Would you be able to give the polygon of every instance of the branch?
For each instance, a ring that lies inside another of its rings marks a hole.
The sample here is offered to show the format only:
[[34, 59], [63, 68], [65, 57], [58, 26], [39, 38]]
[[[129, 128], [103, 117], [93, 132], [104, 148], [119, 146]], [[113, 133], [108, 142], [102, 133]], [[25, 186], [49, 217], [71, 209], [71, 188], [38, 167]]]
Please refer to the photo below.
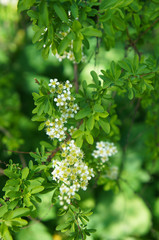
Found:
[[157, 18], [144, 32], [142, 32], [134, 42], [135, 45], [143, 35], [144, 36], [158, 21], [159, 23], [159, 18]]
[[0, 168], [0, 175], [4, 175], [4, 169]]
[[128, 40], [130, 44], [130, 45], [138, 55], [140, 60], [141, 57], [141, 54], [138, 50], [135, 44], [135, 43], [131, 38], [129, 33], [128, 28], [126, 30], [128, 38]]
[[31, 152], [33, 151], [29, 152], [17, 151], [9, 150], [5, 150], [7, 151], [20, 154], [26, 154], [35, 153], [36, 155], [36, 152]]
[[34, 77], [35, 83], [40, 84], [40, 82], [35, 78]]
[[52, 151], [51, 155], [48, 156], [47, 161], [50, 162], [51, 160], [55, 155], [61, 148], [62, 147], [57, 147], [56, 149]]

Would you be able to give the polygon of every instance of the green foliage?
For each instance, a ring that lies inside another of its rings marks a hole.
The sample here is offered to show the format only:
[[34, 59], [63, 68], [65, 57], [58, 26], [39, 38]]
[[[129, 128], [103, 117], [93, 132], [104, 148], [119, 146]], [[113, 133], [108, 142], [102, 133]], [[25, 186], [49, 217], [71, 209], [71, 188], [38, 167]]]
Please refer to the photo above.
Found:
[[[93, 0], [89, 1], [73, 0], [44, 0], [40, 1], [32, 0], [18, 0], [18, 12], [25, 16], [24, 10], [28, 16], [27, 21], [31, 21], [34, 34], [31, 40], [41, 52], [45, 60], [50, 56], [50, 52], [60, 60], [67, 58], [74, 63], [69, 65], [72, 72], [74, 67], [73, 89], [68, 81], [57, 82], [53, 86], [44, 77], [35, 80], [37, 87], [33, 94], [34, 105], [32, 121], [39, 123], [38, 131], [45, 130], [51, 140], [44, 140], [40, 142], [41, 147], [30, 153], [26, 163], [23, 159], [20, 151], [21, 163], [11, 160], [2, 171], [7, 180], [2, 188], [4, 193], [0, 200], [0, 238], [7, 240], [13, 239], [13, 234], [28, 225], [32, 232], [32, 219], [38, 218], [37, 229], [33, 227], [34, 237], [36, 239], [42, 236], [47, 239], [51, 239], [43, 224], [38, 222], [55, 218], [55, 212], [42, 220], [39, 210], [44, 208], [48, 204], [58, 206], [57, 215], [61, 217], [55, 231], [60, 231], [64, 239], [73, 240], [84, 239], [96, 237], [121, 238], [129, 237], [139, 238], [145, 234], [145, 239], [154, 239], [154, 232], [158, 237], [158, 202], [155, 198], [158, 188], [158, 184], [154, 183], [158, 177], [159, 166], [158, 162], [159, 154], [158, 146], [159, 140], [159, 106], [159, 85], [158, 81], [159, 71], [158, 56], [159, 48], [154, 54], [152, 48], [158, 32], [159, 12], [158, 1], [118, 0]], [[0, 99], [4, 106], [0, 111], [0, 141], [10, 150], [17, 150], [23, 143], [22, 136], [17, 126], [18, 119], [27, 120], [20, 112], [20, 98], [17, 92], [12, 94], [13, 83], [11, 81], [15, 78], [4, 71], [4, 75], [0, 84], [4, 91], [0, 95]], [[82, 207], [82, 190], [77, 193], [80, 187], [85, 191], [89, 181], [93, 175], [95, 179], [91, 181], [91, 192], [101, 184], [108, 197], [107, 203], [111, 210], [104, 207], [105, 201], [100, 205], [97, 200], [97, 212], [91, 217], [92, 212]], [[125, 56], [117, 61], [112, 59], [109, 66], [105, 66], [105, 52], [117, 47], [124, 49]], [[82, 70], [88, 65], [94, 55], [95, 61], [95, 66], [98, 61], [98, 56], [102, 56], [102, 64], [99, 74], [93, 66], [89, 74], [90, 80], [81, 79]], [[124, 211], [124, 193], [128, 198], [125, 219], [121, 222], [121, 232], [116, 225], [117, 205], [121, 216]], [[95, 233], [94, 227], [99, 227], [97, 223], [102, 215], [107, 227], [107, 232], [102, 228], [103, 234]], [[124, 230], [125, 222], [131, 223], [131, 213], [137, 220], [125, 234]], [[118, 154], [110, 161], [108, 157], [112, 156], [113, 143], [118, 144]], [[144, 218], [140, 220], [137, 209], [141, 207], [146, 222], [142, 225]], [[110, 149], [103, 149], [97, 145], [112, 142]], [[16, 235], [17, 240], [27, 233], [24, 229]], [[145, 204], [156, 207], [149, 212]], [[150, 222], [153, 215], [155, 223], [152, 230]], [[115, 225], [115, 233], [109, 227], [110, 222]], [[44, 235], [36, 233], [42, 226]], [[71, 181], [76, 180], [76, 188], [71, 185]], [[66, 177], [61, 173], [67, 169]], [[151, 193], [151, 197], [147, 195], [147, 188]], [[102, 157], [103, 152], [107, 154], [107, 158]], [[113, 200], [109, 193], [116, 195]], [[55, 121], [59, 124], [53, 129]], [[130, 206], [130, 197], [134, 208]], [[44, 205], [47, 195], [49, 200]], [[76, 149], [72, 144], [74, 138]], [[63, 170], [60, 168], [64, 161]], [[2, 62], [9, 61], [4, 58]], [[94, 215], [98, 220], [93, 220]], [[88, 53], [91, 49], [93, 54]], [[17, 47], [22, 44], [18, 42]], [[148, 185], [154, 184], [152, 188]], [[49, 135], [49, 131], [54, 131]], [[139, 136], [143, 133], [144, 137]], [[11, 107], [12, 111], [8, 112]]]

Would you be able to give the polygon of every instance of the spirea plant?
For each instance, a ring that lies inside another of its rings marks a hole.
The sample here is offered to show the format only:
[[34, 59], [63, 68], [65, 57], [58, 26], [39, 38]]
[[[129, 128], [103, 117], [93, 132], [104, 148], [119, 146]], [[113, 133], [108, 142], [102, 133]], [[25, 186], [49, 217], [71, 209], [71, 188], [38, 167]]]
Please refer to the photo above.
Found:
[[[119, 167], [113, 163], [113, 157], [119, 152], [120, 128], [122, 124], [118, 116], [117, 100], [126, 95], [128, 101], [137, 103], [132, 121], [132, 125], [137, 111], [140, 105], [147, 111], [147, 124], [156, 120], [148, 110], [154, 107], [152, 96], [158, 100], [158, 96], [155, 92], [158, 86], [159, 69], [157, 58], [146, 53], [142, 52], [142, 46], [159, 22], [159, 0], [148, 1], [128, 0], [88, 0], [18, 0], [18, 13], [25, 11], [32, 23], [34, 34], [32, 41], [41, 52], [45, 60], [49, 54], [61, 61], [70, 60], [74, 69], [74, 80], [70, 79], [65, 81], [52, 76], [50, 81], [35, 79], [40, 91], [33, 94], [35, 106], [33, 113], [32, 121], [40, 122], [38, 130], [45, 131], [49, 141], [43, 141], [41, 148], [29, 154], [31, 159], [26, 167], [16, 164], [11, 160], [4, 172], [8, 179], [3, 189], [4, 195], [0, 200], [0, 237], [4, 240], [12, 240], [12, 234], [27, 225], [31, 218], [36, 215], [36, 204], [41, 202], [39, 193], [44, 194], [52, 191], [52, 204], [58, 206], [58, 215], [65, 215], [65, 221], [57, 226], [56, 230], [65, 233], [65, 239], [72, 240], [85, 239], [95, 231], [87, 226], [92, 211], [80, 208], [80, 191], [87, 191], [89, 184], [92, 188], [99, 184], [111, 183], [112, 189], [118, 188], [123, 168], [123, 161]], [[93, 56], [96, 60], [99, 50], [107, 51], [116, 45], [119, 41], [125, 48], [125, 55], [123, 59], [117, 62], [111, 61], [109, 69], [102, 69], [99, 75], [92, 69], [90, 74], [92, 80], [90, 84], [85, 80], [79, 81], [80, 72], [89, 62]], [[93, 38], [96, 43], [91, 56], [88, 50]], [[124, 148], [126, 152], [129, 137], [128, 131]]]

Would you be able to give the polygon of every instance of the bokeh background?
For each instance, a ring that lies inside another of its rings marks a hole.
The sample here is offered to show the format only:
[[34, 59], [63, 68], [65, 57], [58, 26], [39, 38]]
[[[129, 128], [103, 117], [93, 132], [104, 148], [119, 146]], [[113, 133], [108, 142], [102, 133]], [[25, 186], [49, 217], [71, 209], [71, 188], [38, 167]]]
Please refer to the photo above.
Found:
[[[120, 185], [114, 181], [108, 184], [104, 182], [101, 186], [94, 187], [90, 186], [87, 192], [81, 192], [82, 201], [80, 205], [84, 208], [92, 208], [94, 213], [90, 218], [89, 227], [98, 229], [88, 240], [129, 240], [142, 239], [146, 240], [159, 239], [159, 199], [158, 195], [159, 185], [158, 179], [159, 165], [157, 161], [150, 163], [149, 159], [150, 155], [146, 148], [146, 143], [150, 140], [151, 134], [151, 128], [145, 122], [146, 112], [140, 107], [130, 134], [130, 143], [125, 154], [122, 149], [125, 143], [126, 134], [130, 126], [130, 122], [134, 112], [134, 105], [137, 102], [129, 101], [123, 97], [116, 99], [118, 115], [121, 120], [120, 125], [120, 133], [121, 139], [118, 144], [118, 153], [112, 161], [118, 166], [124, 158], [124, 168]], [[35, 151], [35, 148], [40, 146], [40, 142], [48, 140], [44, 131], [38, 131], [38, 124], [31, 121], [34, 104], [33, 103], [32, 92], [37, 91], [37, 85], [34, 78], [43, 79], [57, 78], [61, 81], [73, 79], [73, 64], [67, 60], [60, 62], [51, 54], [47, 60], [42, 59], [41, 54], [32, 43], [33, 31], [28, 18], [25, 13], [19, 15], [16, 8], [17, 0], [1, 0], [0, 3], [0, 167], [0, 189], [4, 186], [6, 179], [3, 174], [3, 170], [10, 159], [25, 166], [30, 158], [28, 152]], [[56, 225], [65, 220], [56, 216], [56, 206], [51, 206], [51, 193], [41, 195], [42, 202], [38, 207], [38, 218], [34, 220], [30, 219], [30, 225], [18, 232], [14, 237], [15, 240], [64, 240], [63, 235], [55, 231]], [[100, 51], [98, 55], [95, 63], [94, 58], [84, 67], [80, 77], [80, 81], [84, 80], [91, 81], [89, 71], [94, 70], [100, 73], [100, 70], [108, 68], [109, 64], [112, 60], [117, 61], [124, 57], [124, 45], [117, 43], [116, 47], [108, 51]], [[155, 45], [155, 54], [159, 54], [158, 38], [156, 33], [156, 39], [151, 39], [149, 43], [143, 46], [148, 53], [154, 51], [154, 43]], [[94, 50], [95, 43], [92, 39], [91, 47], [88, 53], [90, 56]], [[2, 190], [0, 190], [0, 197], [4, 196]], [[25, 153], [19, 153], [15, 151], [27, 152]]]

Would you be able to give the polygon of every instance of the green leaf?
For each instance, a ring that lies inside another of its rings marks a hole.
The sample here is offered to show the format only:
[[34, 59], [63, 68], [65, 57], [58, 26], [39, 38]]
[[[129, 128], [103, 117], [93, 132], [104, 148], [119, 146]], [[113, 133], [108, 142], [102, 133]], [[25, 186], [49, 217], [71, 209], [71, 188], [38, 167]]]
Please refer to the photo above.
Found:
[[29, 9], [32, 5], [33, 6], [36, 1], [37, 0], [19, 0], [18, 3], [17, 8], [19, 13], [22, 11]]
[[40, 192], [44, 190], [44, 187], [42, 186], [37, 186], [37, 187], [32, 189], [31, 192], [31, 194], [35, 194]]
[[44, 130], [45, 124], [45, 122], [44, 122], [40, 124], [38, 128], [38, 129], [40, 132], [43, 128]]
[[48, 149], [53, 149], [53, 146], [49, 143], [45, 141], [40, 141], [40, 145], [46, 147]]
[[0, 207], [0, 219], [8, 210], [7, 205], [4, 205]]
[[71, 6], [71, 13], [75, 19], [78, 18], [78, 6], [74, 1]]
[[99, 80], [96, 72], [94, 71], [92, 71], [90, 72], [94, 82], [96, 85], [97, 86], [99, 86], [100, 81]]
[[53, 6], [55, 11], [57, 15], [63, 22], [68, 23], [68, 18], [64, 8], [63, 8], [61, 4], [54, 4]]
[[79, 32], [82, 26], [80, 22], [78, 20], [74, 20], [73, 24], [72, 25], [72, 30], [77, 33]]
[[123, 60], [124, 61], [119, 61], [118, 63], [120, 67], [129, 72], [132, 72], [130, 65], [128, 64], [126, 60], [125, 61]]
[[95, 104], [93, 107], [93, 109], [96, 113], [97, 112], [103, 113], [104, 111], [104, 110], [103, 106], [99, 104]]
[[91, 26], [87, 27], [86, 27], [81, 30], [81, 33], [85, 36], [89, 37], [93, 36], [98, 37], [102, 37], [102, 32], [100, 30], [96, 29]]
[[131, 88], [129, 88], [128, 91], [128, 97], [131, 101], [133, 99], [134, 95], [133, 89]]
[[60, 43], [57, 49], [59, 54], [62, 55], [69, 45], [71, 41], [67, 36], [60, 42]]
[[81, 51], [82, 44], [82, 40], [80, 38], [76, 38], [73, 42], [73, 49], [74, 53], [77, 53]]
[[108, 133], [109, 135], [110, 129], [110, 124], [109, 123], [104, 121], [100, 119], [99, 122], [100, 125], [107, 135]]
[[94, 122], [95, 124], [94, 118], [92, 115], [87, 121], [86, 123], [87, 129], [91, 131], [94, 127]]
[[20, 227], [25, 226], [29, 223], [27, 221], [21, 218], [15, 218], [11, 221], [13, 226], [17, 226]]
[[30, 212], [30, 209], [28, 208], [16, 208], [13, 212], [12, 218], [15, 218], [24, 216], [28, 216]]
[[80, 149], [82, 147], [83, 143], [83, 136], [79, 136], [76, 140], [76, 144]]
[[49, 24], [49, 16], [48, 7], [46, 1], [42, 0], [39, 6], [40, 12], [39, 25], [47, 27]]
[[10, 178], [16, 178], [21, 175], [16, 173], [15, 173], [12, 171], [8, 169], [5, 169], [4, 172], [5, 175]]
[[114, 24], [115, 27], [120, 30], [123, 31], [125, 30], [125, 24], [124, 20], [120, 17], [116, 15], [114, 15], [112, 20]]
[[4, 224], [3, 232], [2, 237], [3, 235], [3, 240], [13, 240], [13, 239], [9, 230], [7, 226], [5, 225]]
[[26, 179], [29, 173], [29, 169], [30, 168], [26, 167], [22, 169], [22, 179]]
[[139, 14], [134, 14], [134, 21], [136, 26], [139, 27], [141, 23], [141, 22]]
[[41, 39], [42, 35], [44, 32], [45, 27], [41, 27], [40, 29], [36, 31], [32, 39], [32, 42], [35, 43]]
[[81, 199], [81, 198], [79, 194], [75, 193], [74, 198], [78, 200], [79, 202]]
[[62, 208], [60, 208], [57, 213], [58, 216], [64, 216], [62, 215], [66, 214], [67, 211]]
[[66, 223], [58, 225], [56, 228], [57, 231], [60, 231], [64, 229], [66, 229], [72, 224], [70, 222], [66, 222]]
[[76, 138], [82, 135], [83, 135], [83, 131], [82, 131], [78, 129], [79, 130], [77, 130], [72, 134], [72, 138]]
[[34, 116], [33, 116], [31, 120], [34, 121], [45, 121], [46, 119], [46, 118], [42, 116], [38, 116], [36, 115]]
[[90, 115], [91, 113], [91, 109], [88, 107], [85, 108], [81, 110], [75, 115], [75, 119], [77, 120], [82, 119]]
[[88, 143], [92, 145], [94, 142], [93, 136], [90, 134], [86, 134], [85, 137]]
[[102, 0], [101, 4], [100, 5], [100, 9], [105, 9], [115, 6], [115, 4], [119, 1], [117, 0], [110, 0], [112, 1], [108, 0]]
[[28, 16], [33, 20], [34, 19], [38, 19], [39, 15], [38, 13], [32, 10], [28, 10], [30, 11], [27, 11]]

